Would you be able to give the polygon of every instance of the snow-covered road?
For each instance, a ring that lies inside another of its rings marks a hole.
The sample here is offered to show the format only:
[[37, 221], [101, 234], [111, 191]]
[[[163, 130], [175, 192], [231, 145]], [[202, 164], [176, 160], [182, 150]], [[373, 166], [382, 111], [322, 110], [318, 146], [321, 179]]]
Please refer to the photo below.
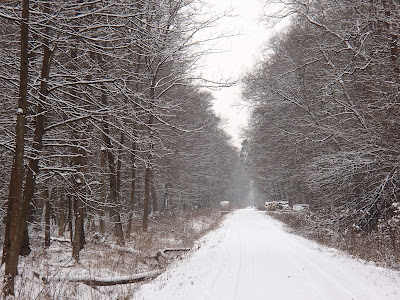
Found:
[[280, 223], [261, 212], [250, 209], [243, 209], [230, 214], [219, 228], [202, 239], [200, 249], [186, 259], [179, 262], [149, 284], [143, 285], [133, 299], [140, 300], [158, 299], [162, 300], [195, 299], [225, 299], [229, 300], [240, 299], [251, 300], [266, 299], [277, 300], [286, 299], [291, 300], [332, 299], [336, 300], [355, 299], [363, 300], [400, 299], [400, 276], [399, 272], [373, 266], [353, 259], [335, 250], [319, 246], [315, 243], [286, 232]]

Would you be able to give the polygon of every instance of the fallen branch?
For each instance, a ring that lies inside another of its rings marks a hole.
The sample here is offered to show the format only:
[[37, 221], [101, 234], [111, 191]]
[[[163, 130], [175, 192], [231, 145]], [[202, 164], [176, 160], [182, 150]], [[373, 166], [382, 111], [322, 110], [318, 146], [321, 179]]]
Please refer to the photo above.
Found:
[[164, 254], [166, 252], [184, 252], [189, 251], [192, 249], [190, 248], [168, 248], [163, 250]]
[[160, 250], [158, 251], [155, 257], [158, 262], [163, 266], [165, 266], [167, 262], [167, 257], [166, 252], [184, 252], [192, 250], [189, 248], [166, 248], [168, 249]]
[[66, 281], [78, 283], [83, 283], [92, 286], [109, 286], [134, 283], [146, 280], [160, 275], [164, 271], [161, 269], [157, 270], [135, 274], [127, 276], [113, 277], [107, 277], [103, 278], [94, 276], [94, 277], [83, 276], [77, 277], [41, 277], [38, 273], [34, 272], [35, 276], [42, 279], [44, 283], [48, 283], [52, 281]]
[[56, 237], [50, 237], [50, 238], [52, 241], [56, 241], [62, 243], [67, 243], [71, 244], [71, 240], [69, 239], [62, 238]]
[[160, 250], [158, 251], [156, 255], [156, 257], [157, 257], [161, 256], [166, 258], [166, 252], [184, 252], [189, 251], [192, 249], [190, 248], [166, 248], [168, 249]]
[[108, 247], [112, 250], [114, 250], [127, 253], [138, 255], [142, 255], [144, 253], [138, 250], [133, 249], [120, 246], [114, 245], [108, 245]]

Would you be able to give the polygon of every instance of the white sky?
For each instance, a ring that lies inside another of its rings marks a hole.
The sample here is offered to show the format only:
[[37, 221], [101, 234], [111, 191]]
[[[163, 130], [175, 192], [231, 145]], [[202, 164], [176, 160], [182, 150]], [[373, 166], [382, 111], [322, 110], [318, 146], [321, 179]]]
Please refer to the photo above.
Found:
[[[222, 53], [209, 54], [205, 57], [204, 62], [203, 77], [217, 81], [222, 78], [234, 80], [249, 71], [256, 62], [257, 58], [261, 58], [262, 47], [271, 35], [272, 30], [267, 28], [266, 24], [260, 21], [263, 10], [263, 4], [267, 1], [259, 0], [205, 0], [213, 6], [213, 12], [222, 13], [225, 11], [231, 11], [232, 17], [226, 17], [220, 20], [218, 27], [213, 29], [220, 32], [234, 32], [239, 34], [232, 37], [223, 39], [219, 41], [215, 48], [222, 51]], [[224, 128], [232, 137], [232, 141], [235, 146], [240, 147], [242, 130], [246, 125], [249, 113], [249, 110], [240, 98], [241, 89], [239, 85], [231, 87], [225, 88], [213, 92], [215, 99], [214, 110], [224, 121]]]

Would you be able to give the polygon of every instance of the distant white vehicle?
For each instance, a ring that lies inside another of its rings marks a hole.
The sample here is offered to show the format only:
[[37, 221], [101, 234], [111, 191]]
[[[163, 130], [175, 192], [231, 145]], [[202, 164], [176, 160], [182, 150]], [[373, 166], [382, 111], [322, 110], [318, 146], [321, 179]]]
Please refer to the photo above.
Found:
[[309, 204], [296, 204], [294, 205], [293, 206], [293, 210], [296, 211], [302, 211], [309, 210]]

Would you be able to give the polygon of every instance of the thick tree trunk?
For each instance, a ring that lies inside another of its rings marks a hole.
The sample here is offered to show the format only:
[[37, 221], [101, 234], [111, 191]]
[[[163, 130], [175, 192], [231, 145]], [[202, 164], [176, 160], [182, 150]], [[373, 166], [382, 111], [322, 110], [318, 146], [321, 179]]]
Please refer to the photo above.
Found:
[[[26, 256], [30, 254], [31, 253], [30, 242], [28, 227], [28, 223], [27, 221], [25, 225], [23, 231], [21, 244], [20, 251], [20, 255], [22, 256]], [[28, 214], [27, 218], [29, 218], [29, 211]]]
[[[30, 211], [30, 207], [34, 194], [36, 183], [36, 177], [39, 172], [39, 158], [43, 145], [43, 137], [45, 133], [44, 125], [45, 119], [45, 110], [42, 103], [45, 103], [48, 92], [48, 81], [51, 62], [51, 52], [49, 48], [49, 41], [46, 37], [48, 36], [48, 28], [46, 28], [43, 43], [44, 44], [43, 51], [43, 59], [41, 73], [40, 95], [39, 96], [40, 100], [37, 105], [37, 115], [35, 125], [34, 139], [32, 147], [34, 151], [32, 158], [29, 159], [29, 167], [27, 170], [24, 193], [24, 210]], [[21, 253], [30, 253], [28, 229], [28, 223], [25, 221], [24, 228], [24, 235], [23, 242], [21, 246]], [[44, 13], [49, 13], [49, 4], [48, 2], [44, 4]]]
[[26, 123], [27, 107], [28, 63], [28, 56], [29, 40], [28, 31], [29, 9], [29, 0], [22, 0], [21, 40], [20, 70], [19, 87], [19, 93], [16, 130], [16, 145], [11, 177], [10, 186], [7, 216], [10, 220], [5, 222], [10, 226], [6, 230], [3, 251], [5, 266], [5, 272], [3, 289], [3, 293], [6, 298], [9, 295], [14, 295], [14, 279], [18, 272], [17, 270], [21, 244], [22, 234], [25, 227], [23, 221], [27, 219], [27, 211], [24, 211], [23, 195], [22, 193], [24, 169], [23, 165], [24, 155], [25, 123]]
[[74, 221], [75, 232], [73, 242], [73, 247], [72, 254], [73, 258], [77, 261], [79, 260], [79, 253], [84, 247], [85, 242], [84, 225], [84, 206], [83, 202], [80, 197], [75, 196], [74, 201]]

